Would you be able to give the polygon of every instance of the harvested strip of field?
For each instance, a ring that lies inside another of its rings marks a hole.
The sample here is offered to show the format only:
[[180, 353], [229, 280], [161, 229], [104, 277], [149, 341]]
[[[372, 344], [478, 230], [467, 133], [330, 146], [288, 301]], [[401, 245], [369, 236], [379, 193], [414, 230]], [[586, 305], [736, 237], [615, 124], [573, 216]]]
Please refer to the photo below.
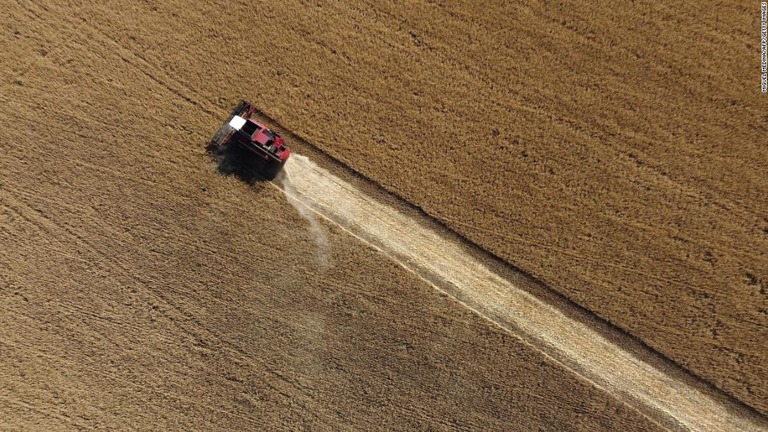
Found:
[[347, 183], [303, 157], [296, 155], [289, 162], [282, 177], [283, 187], [290, 198], [298, 201], [374, 246], [436, 287], [451, 294], [470, 308], [508, 330], [520, 334], [548, 354], [665, 426], [696, 431], [768, 430], [768, 422], [721, 396], [711, 394], [703, 388], [673, 377], [647, 363], [591, 328], [556, 309], [488, 269], [485, 264], [468, 254], [455, 235], [433, 223], [425, 225], [363, 194]]

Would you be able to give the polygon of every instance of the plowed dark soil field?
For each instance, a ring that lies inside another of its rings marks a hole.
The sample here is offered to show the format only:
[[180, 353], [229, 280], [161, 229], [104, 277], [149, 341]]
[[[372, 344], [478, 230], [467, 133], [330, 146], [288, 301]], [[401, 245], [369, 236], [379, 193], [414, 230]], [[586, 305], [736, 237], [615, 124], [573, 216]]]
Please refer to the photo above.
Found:
[[[768, 413], [768, 196], [767, 114], [759, 90], [759, 8], [736, 2], [716, 10], [685, 1], [617, 7], [614, 3], [487, 2], [291, 1], [257, 3], [104, 1], [94, 5], [18, 0], [2, 7], [0, 50], [0, 285], [0, 428], [7, 429], [385, 429], [654, 430], [658, 425], [508, 332], [503, 331], [344, 232], [329, 225], [309, 226], [277, 188], [220, 175], [202, 148], [233, 103], [245, 96], [276, 121], [348, 166], [426, 211], [472, 242], [547, 283], [551, 288], [761, 413]], [[317, 259], [317, 229], [327, 236], [328, 257]]]

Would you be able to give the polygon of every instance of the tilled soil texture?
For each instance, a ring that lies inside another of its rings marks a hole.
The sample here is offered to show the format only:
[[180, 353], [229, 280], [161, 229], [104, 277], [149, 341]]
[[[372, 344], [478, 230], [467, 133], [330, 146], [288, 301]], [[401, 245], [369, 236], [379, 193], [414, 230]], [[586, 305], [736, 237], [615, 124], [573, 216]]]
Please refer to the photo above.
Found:
[[[263, 181], [248, 185], [236, 176], [221, 175], [202, 148], [227, 111], [213, 105], [167, 69], [127, 43], [138, 39], [115, 22], [152, 13], [152, 5], [114, 4], [128, 10], [87, 11], [47, 3], [20, 2], [4, 5], [2, 46], [0, 160], [0, 430], [140, 429], [145, 430], [370, 430], [374, 429], [579, 430], [655, 430], [655, 423], [580, 378], [512, 334], [501, 330], [358, 240], [295, 209], [277, 187]], [[150, 21], [141, 24], [168, 37], [188, 37]], [[187, 5], [164, 12], [169, 25], [196, 5]], [[197, 10], [197, 19], [220, 11]]]
[[[759, 6], [735, 1], [709, 8], [694, 2], [582, 2], [416, 1], [286, 1], [254, 5], [103, 2], [94, 10], [70, 12], [110, 38], [103, 49], [136, 53], [124, 62], [155, 65], [165, 74], [152, 77], [201, 107], [226, 106], [244, 95], [281, 123], [360, 172], [411, 201], [478, 244], [546, 282], [561, 293], [763, 413], [768, 413], [768, 350], [763, 342], [768, 334], [768, 165], [766, 103], [759, 91]], [[188, 110], [177, 113], [189, 123]]]

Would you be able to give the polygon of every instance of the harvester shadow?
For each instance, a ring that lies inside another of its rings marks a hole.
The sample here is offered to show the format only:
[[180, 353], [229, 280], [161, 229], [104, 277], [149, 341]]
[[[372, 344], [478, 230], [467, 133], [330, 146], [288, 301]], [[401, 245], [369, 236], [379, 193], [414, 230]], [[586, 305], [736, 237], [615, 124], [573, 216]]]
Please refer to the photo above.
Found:
[[270, 181], [264, 174], [267, 168], [267, 163], [246, 150], [236, 145], [222, 146], [217, 146], [212, 142], [208, 147], [208, 153], [217, 163], [217, 170], [221, 175], [228, 176], [232, 176], [249, 185], [254, 185]]

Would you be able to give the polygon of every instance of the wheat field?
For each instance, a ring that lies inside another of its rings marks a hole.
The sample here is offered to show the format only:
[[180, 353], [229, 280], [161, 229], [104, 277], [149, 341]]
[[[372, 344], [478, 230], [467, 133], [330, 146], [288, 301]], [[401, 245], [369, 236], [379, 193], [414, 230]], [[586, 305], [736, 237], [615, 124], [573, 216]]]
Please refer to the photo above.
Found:
[[0, 424], [3, 429], [412, 429], [647, 430], [663, 427], [520, 339], [461, 306], [381, 254], [325, 221], [308, 222], [279, 190], [262, 181], [249, 184], [218, 172], [203, 147], [237, 100], [247, 98], [277, 124], [309, 143], [314, 151], [413, 205], [478, 247], [535, 278], [564, 298], [762, 416], [768, 414], [768, 198], [768, 114], [759, 87], [759, 8], [735, 2], [711, 9], [683, 1], [616, 6], [608, 2], [395, 1], [171, 2], [48, 2], [17, 0], [3, 6], [1, 49], [0, 276], [3, 313], [0, 335]]

